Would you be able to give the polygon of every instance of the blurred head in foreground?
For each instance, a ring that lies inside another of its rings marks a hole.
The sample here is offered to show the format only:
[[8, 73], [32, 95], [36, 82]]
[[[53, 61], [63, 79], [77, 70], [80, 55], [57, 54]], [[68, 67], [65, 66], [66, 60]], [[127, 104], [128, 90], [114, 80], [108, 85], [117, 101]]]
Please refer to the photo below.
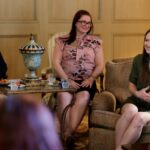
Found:
[[30, 95], [19, 95], [17, 96], [12, 96], [4, 97], [0, 98], [0, 149], [3, 150], [62, 150], [62, 147], [55, 128], [53, 117], [50, 111], [36, 98]]

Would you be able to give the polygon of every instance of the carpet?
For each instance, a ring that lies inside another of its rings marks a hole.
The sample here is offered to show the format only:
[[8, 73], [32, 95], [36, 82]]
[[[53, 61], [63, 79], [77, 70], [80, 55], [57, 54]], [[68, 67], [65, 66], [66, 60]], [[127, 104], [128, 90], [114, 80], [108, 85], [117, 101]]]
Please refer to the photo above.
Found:
[[75, 133], [74, 138], [75, 136], [75, 145], [74, 150], [87, 150], [88, 148], [88, 134], [89, 134], [88, 130], [89, 132], [88, 127], [88, 115], [85, 115], [79, 127]]

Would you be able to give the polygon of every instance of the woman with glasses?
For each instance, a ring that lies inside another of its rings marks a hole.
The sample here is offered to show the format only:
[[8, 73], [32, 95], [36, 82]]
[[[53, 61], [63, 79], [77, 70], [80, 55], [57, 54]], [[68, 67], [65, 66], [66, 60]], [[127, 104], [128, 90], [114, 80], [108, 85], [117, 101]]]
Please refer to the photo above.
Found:
[[89, 12], [85, 10], [79, 10], [75, 15], [72, 23], [72, 27], [68, 35], [63, 36], [56, 39], [56, 45], [54, 50], [53, 61], [54, 68], [57, 74], [58, 78], [68, 80], [69, 86], [76, 89], [76, 93], [75, 94], [67, 92], [58, 92], [57, 94], [58, 106], [58, 110], [59, 118], [61, 118], [63, 110], [68, 104], [73, 103], [67, 112], [65, 121], [64, 132], [64, 139], [66, 142], [70, 140], [74, 132], [78, 127], [82, 120], [86, 111], [89, 101], [93, 98], [96, 91], [96, 85], [95, 80], [100, 74], [103, 68], [104, 61], [103, 56], [102, 41], [96, 36], [90, 34], [93, 29], [93, 25], [92, 18]]
[[[123, 145], [128, 145], [133, 144], [138, 140], [141, 135], [143, 127], [148, 123], [150, 122], [150, 28], [145, 34], [144, 36], [143, 53], [138, 55], [134, 58], [132, 67], [129, 79], [129, 87], [130, 91], [133, 95], [127, 99], [122, 107], [121, 112], [121, 116], [116, 125], [116, 150], [123, 150], [125, 146]], [[146, 150], [146, 146], [150, 146], [150, 144], [148, 145], [144, 145], [140, 148]]]

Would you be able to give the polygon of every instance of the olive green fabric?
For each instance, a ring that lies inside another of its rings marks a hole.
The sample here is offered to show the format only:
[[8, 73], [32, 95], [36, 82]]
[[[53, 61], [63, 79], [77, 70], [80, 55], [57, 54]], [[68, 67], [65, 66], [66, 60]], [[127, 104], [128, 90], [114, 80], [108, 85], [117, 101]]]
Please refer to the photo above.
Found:
[[133, 61], [132, 70], [129, 78], [130, 82], [134, 83], [136, 86], [138, 90], [139, 90], [148, 86], [150, 82], [150, 76], [149, 74], [149, 78], [145, 83], [141, 83], [139, 79], [140, 77], [140, 75], [142, 71], [142, 60], [143, 56], [144, 55], [140, 54], [136, 56], [135, 57]]

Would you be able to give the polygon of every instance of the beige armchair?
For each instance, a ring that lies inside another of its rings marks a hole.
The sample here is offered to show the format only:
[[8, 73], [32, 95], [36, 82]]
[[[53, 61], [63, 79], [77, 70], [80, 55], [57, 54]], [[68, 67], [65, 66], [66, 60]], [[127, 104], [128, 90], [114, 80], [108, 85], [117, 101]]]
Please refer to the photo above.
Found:
[[[92, 103], [91, 110], [90, 122], [89, 141], [89, 149], [92, 150], [114, 150], [115, 148], [115, 125], [120, 115], [117, 113], [117, 109], [122, 102], [130, 95], [130, 93], [128, 89], [128, 79], [130, 72], [132, 64], [132, 58], [128, 58], [130, 59], [120, 59], [109, 62], [106, 63], [106, 68], [104, 85], [105, 90], [96, 95]], [[143, 143], [150, 143], [150, 126], [145, 126], [141, 137], [138, 142]]]

